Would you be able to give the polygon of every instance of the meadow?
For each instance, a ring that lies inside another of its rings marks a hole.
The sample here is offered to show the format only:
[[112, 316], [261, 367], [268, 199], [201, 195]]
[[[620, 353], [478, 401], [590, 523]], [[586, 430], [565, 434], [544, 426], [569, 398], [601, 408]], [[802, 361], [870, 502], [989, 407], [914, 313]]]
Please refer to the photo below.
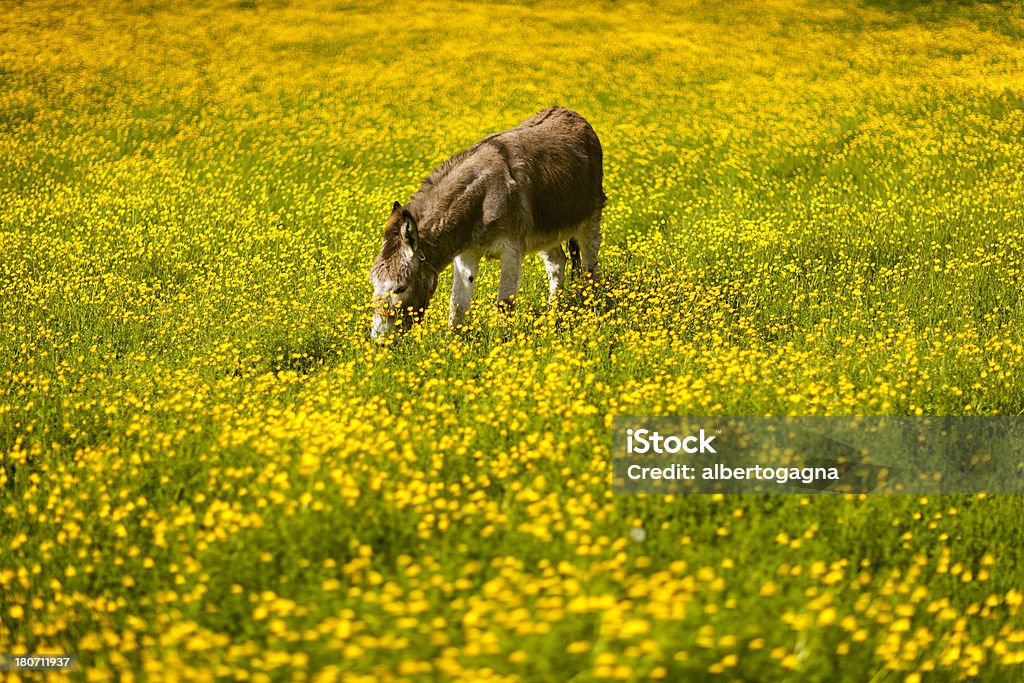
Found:
[[[1020, 415], [1024, 403], [1024, 6], [1014, 3], [880, 1], [403, 3], [319, 0], [0, 2], [0, 652], [77, 652], [82, 680], [601, 681], [605, 680], [1008, 681], [1024, 678], [1024, 502], [1013, 496], [632, 496], [611, 494], [610, 423], [616, 415]], [[423, 324], [398, 342], [372, 344], [369, 268], [393, 201], [406, 201], [433, 166], [482, 137], [557, 103], [583, 112], [604, 142], [606, 207], [600, 281], [574, 284], [548, 309], [542, 265], [529, 258], [516, 311], [496, 310], [497, 265], [485, 263], [466, 328], [446, 328], [448, 270]]]

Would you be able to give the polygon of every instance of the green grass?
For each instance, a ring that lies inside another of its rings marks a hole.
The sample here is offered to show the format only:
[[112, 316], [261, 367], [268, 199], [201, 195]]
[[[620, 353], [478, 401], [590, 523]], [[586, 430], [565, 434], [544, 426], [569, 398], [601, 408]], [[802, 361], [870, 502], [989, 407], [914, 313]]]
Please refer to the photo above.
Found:
[[[1019, 497], [614, 496], [609, 485], [610, 427], [613, 415], [926, 414], [1019, 415], [1024, 411], [1022, 91], [1019, 4], [935, 3], [559, 5], [551, 4], [426, 5], [413, 14], [377, 5], [242, 2], [64, 8], [34, 1], [0, 8], [0, 606], [0, 652], [77, 651], [88, 676], [291, 679], [361, 673], [369, 680], [598, 680], [602, 679], [866, 681], [1014, 679], [1020, 676], [1023, 505]], [[395, 343], [371, 344], [369, 270], [391, 202], [405, 201], [435, 164], [478, 139], [558, 102], [589, 118], [604, 143], [607, 195], [600, 282], [572, 284], [549, 310], [542, 265], [528, 259], [518, 310], [506, 317], [496, 310], [497, 266], [485, 263], [466, 329], [445, 328], [447, 272], [423, 326]]]

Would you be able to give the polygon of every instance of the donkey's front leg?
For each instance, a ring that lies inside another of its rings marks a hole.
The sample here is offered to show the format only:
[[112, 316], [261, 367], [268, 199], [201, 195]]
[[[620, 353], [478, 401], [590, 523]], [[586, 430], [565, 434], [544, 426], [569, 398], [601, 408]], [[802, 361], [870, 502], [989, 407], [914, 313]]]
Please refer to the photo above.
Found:
[[450, 304], [449, 324], [453, 327], [461, 325], [470, 306], [472, 294], [475, 286], [480, 257], [463, 254], [455, 256], [453, 263], [453, 283]]
[[499, 306], [506, 308], [511, 307], [519, 290], [525, 250], [521, 245], [510, 245], [502, 251], [500, 257], [501, 269], [497, 299]]

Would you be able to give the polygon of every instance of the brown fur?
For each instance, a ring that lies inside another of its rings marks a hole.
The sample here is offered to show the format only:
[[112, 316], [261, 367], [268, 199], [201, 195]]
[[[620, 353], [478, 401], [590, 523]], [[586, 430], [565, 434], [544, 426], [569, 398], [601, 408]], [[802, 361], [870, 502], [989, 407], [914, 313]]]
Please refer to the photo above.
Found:
[[591, 220], [598, 232], [593, 247], [596, 263], [596, 248], [600, 241], [598, 221], [606, 199], [603, 189], [603, 157], [600, 142], [588, 122], [576, 112], [559, 106], [541, 111], [510, 130], [491, 135], [442, 163], [424, 180], [420, 188], [405, 206], [395, 205], [386, 227], [381, 251], [373, 265], [371, 275], [379, 289], [418, 290], [417, 296], [400, 297], [399, 306], [422, 310], [430, 299], [421, 297], [429, 287], [414, 287], [417, 281], [433, 277], [461, 253], [496, 257], [510, 245], [521, 252], [550, 249], [574, 235]]

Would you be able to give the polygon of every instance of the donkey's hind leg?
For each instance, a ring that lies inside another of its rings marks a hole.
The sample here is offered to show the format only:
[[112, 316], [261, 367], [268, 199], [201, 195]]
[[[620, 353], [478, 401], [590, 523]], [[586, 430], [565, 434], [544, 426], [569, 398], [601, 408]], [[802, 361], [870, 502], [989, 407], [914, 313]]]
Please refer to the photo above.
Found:
[[[602, 239], [600, 223], [601, 219], [601, 209], [598, 209], [587, 221], [583, 223], [576, 237], [578, 244], [580, 265], [583, 274], [595, 277], [597, 273], [598, 255]], [[576, 265], [574, 261], [574, 270]]]
[[575, 237], [571, 237], [568, 242], [568, 247], [571, 263], [571, 269], [574, 277], [580, 273], [581, 269], [581, 255], [579, 243]]
[[540, 252], [541, 259], [544, 264], [549, 283], [549, 303], [553, 303], [558, 290], [562, 288], [565, 276], [566, 256], [560, 244], [556, 244], [554, 247]]

